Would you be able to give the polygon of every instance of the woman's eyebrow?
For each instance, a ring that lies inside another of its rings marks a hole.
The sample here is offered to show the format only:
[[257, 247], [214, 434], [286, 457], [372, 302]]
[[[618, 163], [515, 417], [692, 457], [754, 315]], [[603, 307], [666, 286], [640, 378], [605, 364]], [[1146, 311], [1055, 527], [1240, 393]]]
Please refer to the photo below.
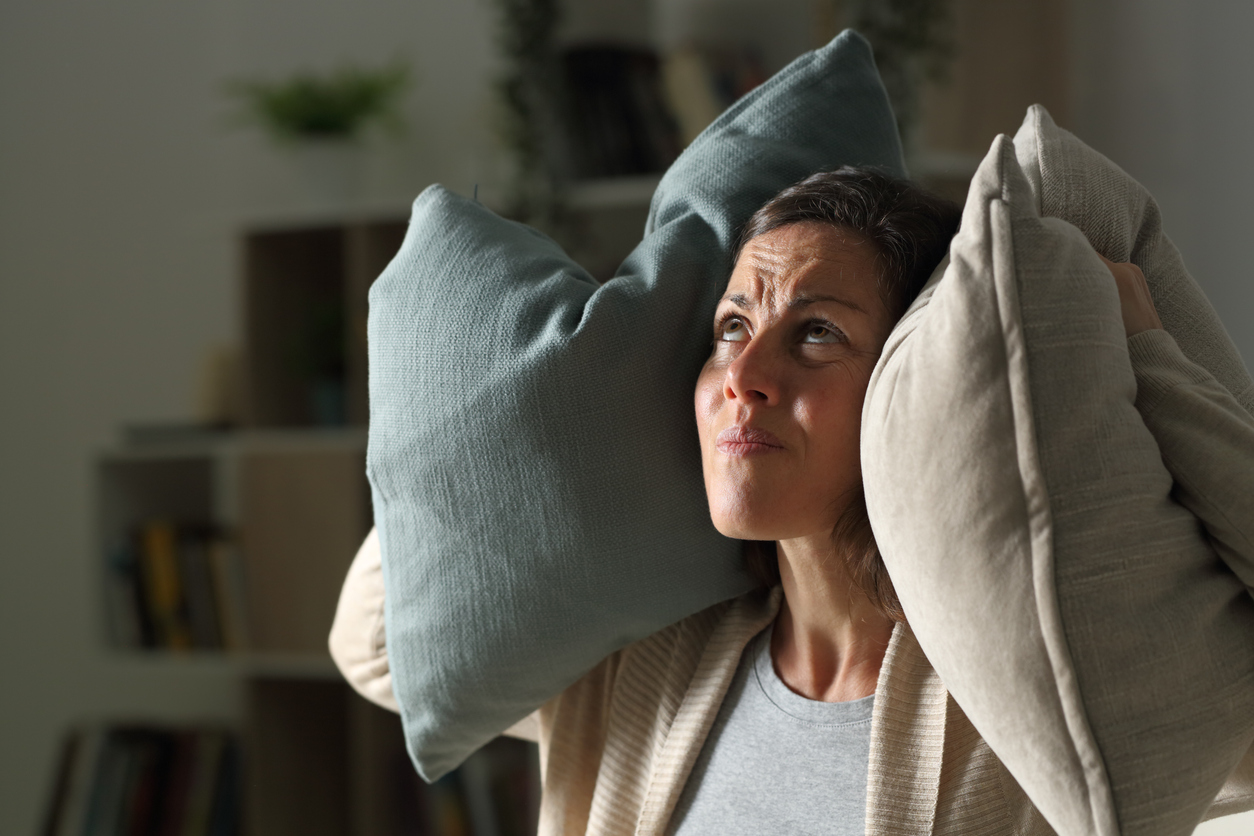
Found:
[[818, 302], [831, 302], [844, 306], [861, 313], [866, 314], [867, 312], [862, 306], [850, 300], [844, 298], [826, 295], [802, 295], [794, 298], [789, 304], [789, 309], [795, 309], [808, 306]]
[[[796, 309], [808, 306], [818, 302], [831, 302], [844, 306], [861, 313], [866, 314], [866, 309], [853, 301], [840, 297], [821, 295], [800, 295], [789, 302], [789, 309]], [[725, 297], [720, 302], [728, 302], [750, 311], [756, 306], [755, 302], [743, 294], [736, 293]]]

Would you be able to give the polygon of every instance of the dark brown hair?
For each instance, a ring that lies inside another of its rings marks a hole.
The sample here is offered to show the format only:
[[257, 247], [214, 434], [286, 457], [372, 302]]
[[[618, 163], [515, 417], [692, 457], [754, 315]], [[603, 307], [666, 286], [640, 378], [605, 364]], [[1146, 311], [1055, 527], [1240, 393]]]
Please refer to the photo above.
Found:
[[[959, 205], [933, 194], [914, 183], [871, 169], [846, 166], [833, 171], [816, 173], [783, 190], [754, 213], [742, 229], [735, 242], [733, 264], [748, 240], [794, 223], [821, 222], [857, 233], [877, 254], [879, 290], [894, 323], [902, 317], [945, 254], [961, 220]], [[906, 620], [872, 533], [864, 498], [860, 489], [832, 529], [832, 540], [846, 557], [848, 572], [856, 585], [881, 612], [896, 621]], [[781, 582], [774, 542], [746, 542], [745, 554], [749, 572], [765, 587]]]

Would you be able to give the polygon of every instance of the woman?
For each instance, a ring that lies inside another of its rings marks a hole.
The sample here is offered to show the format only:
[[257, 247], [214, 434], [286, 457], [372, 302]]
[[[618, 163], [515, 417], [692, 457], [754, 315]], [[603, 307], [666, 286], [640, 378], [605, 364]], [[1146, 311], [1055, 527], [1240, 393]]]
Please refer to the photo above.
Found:
[[[741, 539], [763, 589], [708, 609], [616, 653], [534, 714], [530, 733], [540, 741], [544, 781], [540, 833], [1004, 833], [1043, 834], [1052, 832], [952, 701], [914, 642], [874, 544], [861, 495], [859, 455], [860, 415], [868, 381], [889, 333], [941, 259], [960, 221], [958, 206], [873, 171], [845, 168], [809, 177], [772, 199], [751, 218], [740, 237], [728, 286], [715, 314], [712, 351], [697, 381], [694, 401], [710, 515], [720, 533]], [[331, 638], [332, 654], [354, 687], [377, 702], [395, 708], [388, 681], [377, 543], [372, 536], [351, 569]], [[1129, 335], [1160, 326], [1138, 268], [1113, 264]]]

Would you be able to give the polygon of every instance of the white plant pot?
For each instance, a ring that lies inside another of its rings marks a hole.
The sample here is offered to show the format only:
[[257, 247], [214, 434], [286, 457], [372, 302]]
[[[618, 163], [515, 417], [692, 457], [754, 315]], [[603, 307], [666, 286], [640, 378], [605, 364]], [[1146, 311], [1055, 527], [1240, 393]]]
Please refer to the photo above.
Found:
[[350, 201], [360, 196], [363, 186], [365, 163], [365, 149], [357, 142], [341, 139], [305, 139], [297, 142], [291, 149], [302, 181], [310, 197], [318, 200], [338, 203]]

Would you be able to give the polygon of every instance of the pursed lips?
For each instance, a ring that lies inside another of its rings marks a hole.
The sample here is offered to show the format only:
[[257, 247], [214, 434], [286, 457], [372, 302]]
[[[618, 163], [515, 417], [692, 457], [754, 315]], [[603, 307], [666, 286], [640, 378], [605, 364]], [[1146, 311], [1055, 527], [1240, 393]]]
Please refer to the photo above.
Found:
[[747, 456], [768, 453], [785, 448], [777, 437], [765, 430], [748, 427], [734, 426], [721, 431], [716, 438], [716, 448], [727, 456]]

